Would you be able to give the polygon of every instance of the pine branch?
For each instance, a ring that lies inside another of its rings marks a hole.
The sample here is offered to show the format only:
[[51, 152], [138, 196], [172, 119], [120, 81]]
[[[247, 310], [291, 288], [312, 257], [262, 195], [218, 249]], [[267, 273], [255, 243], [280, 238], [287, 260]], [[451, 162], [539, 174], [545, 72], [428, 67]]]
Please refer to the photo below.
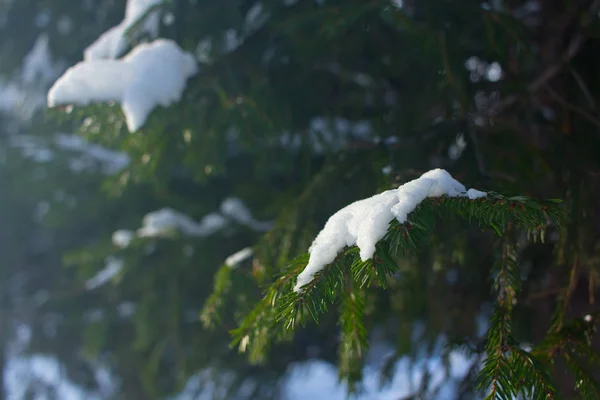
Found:
[[[399, 257], [419, 251], [428, 241], [437, 216], [457, 215], [484, 228], [491, 228], [502, 238], [498, 262], [493, 270], [494, 286], [498, 296], [498, 306], [488, 333], [486, 349], [488, 356], [479, 377], [480, 388], [489, 388], [488, 399], [510, 399], [519, 392], [528, 393], [554, 393], [541, 368], [532, 356], [523, 352], [516, 354], [517, 347], [511, 335], [511, 311], [520, 287], [520, 275], [515, 247], [507, 233], [513, 229], [521, 229], [543, 239], [543, 231], [551, 224], [560, 224], [565, 217], [555, 201], [537, 202], [524, 197], [508, 197], [490, 192], [487, 197], [476, 199], [441, 197], [424, 200], [408, 217], [407, 222], [392, 221], [384, 238], [377, 243], [373, 260], [361, 260], [356, 246], [344, 249], [331, 264], [316, 273], [312, 280], [298, 292], [292, 290], [293, 282], [309, 261], [309, 254], [298, 258], [288, 265], [278, 279], [267, 289], [266, 296], [244, 320], [238, 329], [231, 332], [241, 351], [249, 351], [253, 358], [264, 355], [270, 340], [280, 340], [299, 325], [305, 325], [308, 317], [318, 324], [319, 316], [327, 311], [330, 305], [340, 301], [340, 323], [342, 327], [342, 342], [340, 348], [340, 372], [351, 384], [360, 378], [360, 368], [363, 351], [366, 347], [366, 332], [362, 320], [364, 315], [365, 289], [375, 285], [385, 288], [389, 278], [399, 271], [397, 261]], [[514, 382], [514, 369], [523, 373], [518, 384]]]
[[486, 351], [488, 355], [480, 372], [478, 379], [479, 381], [478, 390], [489, 390], [485, 400], [503, 399], [501, 400], [511, 400], [516, 394], [512, 381], [512, 369], [508, 354], [512, 346], [511, 331], [510, 327], [511, 321], [510, 315], [505, 308], [498, 308], [492, 317], [490, 327], [488, 331], [487, 338]]
[[339, 372], [340, 378], [345, 378], [350, 386], [352, 393], [356, 388], [356, 384], [362, 377], [363, 357], [368, 347], [367, 336], [367, 331], [364, 325], [365, 303], [366, 295], [364, 291], [348, 288], [344, 294], [340, 306], [340, 312], [339, 323], [341, 327], [341, 340], [339, 348]]
[[581, 394], [584, 399], [600, 398], [600, 384], [592, 376], [585, 366], [584, 366], [573, 356], [569, 352], [565, 352], [563, 355], [567, 365], [574, 375], [576, 384], [575, 387]]
[[220, 313], [222, 311], [226, 298], [229, 294], [232, 284], [231, 279], [232, 268], [224, 264], [216, 273], [214, 279], [214, 287], [213, 291], [207, 300], [200, 314], [200, 318], [205, 328], [214, 328], [221, 322]]
[[519, 348], [513, 348], [511, 354], [513, 358], [512, 363], [512, 368], [513, 374], [512, 381], [515, 383], [528, 382], [529, 384], [521, 388], [521, 392], [525, 398], [535, 400], [545, 400], [554, 399], [556, 392], [551, 383], [549, 375], [539, 360], [535, 359], [533, 355]]

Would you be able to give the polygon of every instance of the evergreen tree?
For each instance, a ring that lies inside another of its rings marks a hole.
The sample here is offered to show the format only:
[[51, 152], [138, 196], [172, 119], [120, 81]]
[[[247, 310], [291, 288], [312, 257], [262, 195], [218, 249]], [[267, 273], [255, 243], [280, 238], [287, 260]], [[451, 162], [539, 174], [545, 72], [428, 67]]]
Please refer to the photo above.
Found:
[[[336, 364], [350, 390], [359, 390], [369, 343], [389, 343], [394, 350], [380, 369], [390, 379], [397, 361], [406, 355], [415, 360], [433, 351], [441, 338], [447, 355], [459, 349], [470, 354], [471, 367], [455, 390], [457, 399], [480, 393], [490, 398], [599, 398], [597, 321], [599, 149], [597, 96], [598, 1], [474, 1], [235, 0], [223, 2], [174, 0], [157, 3], [126, 29], [127, 44], [119, 57], [154, 37], [145, 24], [159, 12], [161, 24], [159, 34], [193, 55], [199, 65], [178, 102], [154, 109], [139, 131], [129, 132], [120, 104], [97, 104], [58, 114], [65, 128], [77, 124], [84, 138], [128, 153], [132, 162], [105, 185], [118, 198], [112, 211], [101, 211], [108, 222], [89, 237], [104, 237], [73, 252], [66, 260], [75, 267], [72, 279], [81, 286], [112, 257], [123, 264], [111, 283], [49, 302], [49, 310], [65, 310], [67, 300], [83, 321], [64, 328], [60, 333], [92, 363], [100, 363], [122, 379], [119, 390], [125, 398], [159, 398], [178, 391], [193, 373], [212, 371], [218, 386], [231, 390], [222, 397], [278, 398], [287, 366], [316, 356]], [[462, 182], [486, 191], [486, 197], [469, 198], [446, 196], [426, 198], [403, 219], [392, 221], [368, 258], [361, 241], [343, 240], [347, 246], [303, 287], [296, 281], [317, 251], [305, 252], [331, 216], [354, 201], [396, 188], [435, 168], [444, 168]], [[434, 398], [439, 387], [425, 377], [413, 398]], [[254, 251], [250, 260], [222, 265], [227, 256], [250, 245]], [[124, 10], [106, 3], [106, 12], [114, 17], [106, 28], [119, 22]], [[207, 214], [222, 221], [212, 234], [203, 234]], [[167, 210], [141, 221], [144, 215], [165, 206], [188, 213], [191, 220]], [[110, 244], [110, 233], [120, 229], [128, 240]], [[76, 374], [76, 364], [68, 362], [70, 353], [53, 350]], [[240, 214], [240, 203], [225, 200], [240, 198], [252, 212]], [[230, 330], [240, 355], [228, 349]], [[479, 334], [478, 320], [487, 320], [485, 336]], [[266, 234], [260, 223], [275, 220]], [[148, 81], [149, 91], [163, 82]], [[125, 318], [117, 310], [130, 306]]]

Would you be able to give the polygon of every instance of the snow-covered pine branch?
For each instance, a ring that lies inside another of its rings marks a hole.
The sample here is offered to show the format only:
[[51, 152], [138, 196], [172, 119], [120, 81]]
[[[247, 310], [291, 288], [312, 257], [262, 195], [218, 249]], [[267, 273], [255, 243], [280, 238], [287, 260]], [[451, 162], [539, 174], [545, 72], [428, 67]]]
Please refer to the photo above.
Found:
[[400, 223], [405, 223], [410, 213], [426, 198], [445, 196], [452, 197], [461, 197], [473, 200], [485, 197], [487, 193], [472, 189], [467, 190], [464, 185], [453, 178], [447, 171], [440, 169], [434, 169], [424, 174], [419, 178], [404, 184], [396, 189], [386, 191], [369, 198], [357, 201], [343, 208], [329, 218], [323, 229], [317, 236], [309, 250], [310, 258], [306, 267], [298, 277], [294, 290], [298, 292], [313, 279], [314, 275], [333, 261], [343, 248], [356, 245], [360, 250], [360, 259], [365, 261], [373, 257], [376, 245], [385, 235], [388, 230], [390, 222], [395, 219]]
[[[399, 187], [353, 203], [332, 215], [314, 241], [308, 253], [291, 260], [266, 290], [263, 300], [254, 307], [233, 333], [235, 345], [243, 352], [248, 352], [250, 359], [259, 360], [266, 354], [270, 345], [289, 336], [299, 323], [303, 325], [309, 317], [317, 321], [330, 305], [341, 301], [338, 324], [341, 328], [340, 359], [348, 361], [347, 377], [361, 366], [361, 354], [365, 354], [367, 344], [360, 336], [367, 329], [362, 312], [364, 299], [360, 298], [371, 285], [387, 288], [389, 279], [400, 272], [398, 261], [407, 254], [414, 253], [425, 247], [434, 227], [433, 221], [437, 215], [453, 214], [494, 232], [503, 238], [509, 230], [520, 230], [543, 238], [543, 231], [550, 226], [560, 226], [565, 214], [554, 200], [538, 201], [519, 196], [510, 198], [494, 192], [484, 192], [473, 189], [468, 190], [445, 170], [435, 169]], [[226, 272], [221, 272], [219, 287], [225, 287], [231, 276], [228, 267]], [[208, 322], [215, 321], [216, 307], [210, 307], [206, 314]]]

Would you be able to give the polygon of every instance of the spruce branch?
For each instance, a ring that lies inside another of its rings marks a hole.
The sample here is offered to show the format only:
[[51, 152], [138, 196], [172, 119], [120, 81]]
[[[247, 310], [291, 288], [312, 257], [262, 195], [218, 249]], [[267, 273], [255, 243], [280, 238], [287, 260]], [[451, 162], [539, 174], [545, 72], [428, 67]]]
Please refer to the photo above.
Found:
[[[427, 244], [437, 218], [454, 215], [494, 231], [501, 237], [498, 262], [492, 271], [498, 303], [487, 338], [486, 351], [488, 355], [479, 377], [480, 388], [490, 388], [488, 399], [508, 399], [519, 392], [528, 393], [554, 393], [544, 376], [545, 373], [532, 355], [521, 353], [515, 354], [516, 345], [511, 333], [511, 311], [521, 286], [516, 248], [509, 234], [514, 229], [525, 230], [535, 237], [544, 237], [543, 233], [548, 226], [561, 224], [565, 213], [556, 205], [557, 201], [536, 201], [520, 196], [507, 197], [494, 192], [475, 200], [457, 197], [428, 198], [419, 204], [403, 224], [392, 219], [385, 235], [376, 245], [376, 250], [373, 259], [361, 260], [357, 246], [347, 247], [327, 266], [316, 273], [311, 281], [298, 291], [292, 290], [294, 281], [310, 260], [308, 253], [293, 260], [267, 289], [263, 299], [232, 333], [234, 337], [233, 345], [238, 345], [241, 351], [247, 351], [254, 360], [265, 354], [270, 341], [286, 338], [300, 325], [304, 326], [309, 318], [318, 323], [320, 315], [328, 311], [331, 304], [339, 303], [341, 333], [340, 358], [340, 374], [352, 384], [359, 377], [362, 356], [367, 344], [364, 323], [365, 290], [375, 285], [385, 289], [389, 279], [399, 272], [398, 261], [400, 257], [416, 253]], [[515, 364], [519, 362], [519, 370], [525, 374], [518, 385], [513, 385]]]
[[214, 287], [213, 291], [207, 300], [200, 314], [200, 318], [205, 328], [213, 328], [220, 323], [220, 313], [226, 301], [224, 301], [229, 294], [231, 286], [231, 278], [232, 270], [228, 265], [224, 265], [216, 272], [214, 279]]
[[363, 357], [368, 347], [367, 332], [364, 323], [366, 296], [365, 291], [350, 287], [345, 292], [341, 299], [339, 323], [341, 327], [341, 340], [339, 348], [339, 372], [340, 378], [346, 378], [351, 387], [351, 391], [355, 391], [355, 385], [362, 377]]
[[506, 307], [498, 307], [491, 319], [491, 324], [486, 337], [486, 347], [487, 357], [478, 376], [478, 390], [489, 390], [485, 400], [493, 400], [497, 399], [508, 400], [512, 399], [516, 394], [515, 388], [512, 383], [512, 368], [509, 356], [509, 353], [514, 344], [511, 335], [511, 316]]
[[513, 346], [511, 355], [513, 356], [512, 365], [513, 376], [512, 381], [517, 383], [522, 382], [529, 382], [529, 385], [523, 385], [520, 390], [525, 398], [535, 400], [549, 400], [555, 398], [556, 391], [551, 382], [550, 377], [546, 370], [545, 366], [530, 353]]
[[578, 359], [568, 352], [564, 352], [563, 357], [568, 367], [573, 373], [575, 377], [575, 389], [580, 392], [583, 397], [587, 399], [600, 398], [600, 384], [593, 377], [587, 367], [583, 365]]

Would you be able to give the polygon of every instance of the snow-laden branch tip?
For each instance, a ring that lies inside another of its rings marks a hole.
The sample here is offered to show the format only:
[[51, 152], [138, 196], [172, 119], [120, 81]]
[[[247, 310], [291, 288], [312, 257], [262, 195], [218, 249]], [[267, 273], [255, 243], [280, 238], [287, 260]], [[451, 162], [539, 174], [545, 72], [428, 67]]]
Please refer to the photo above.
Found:
[[360, 257], [364, 261], [372, 258], [375, 252], [377, 242], [385, 236], [391, 221], [395, 218], [401, 223], [405, 223], [409, 214], [426, 198], [444, 196], [474, 199], [485, 197], [487, 193], [472, 189], [466, 190], [465, 186], [453, 178], [447, 171], [440, 169], [435, 169], [424, 174], [419, 178], [404, 184], [396, 189], [386, 191], [369, 198], [357, 201], [343, 208], [330, 217], [325, 226], [317, 236], [309, 249], [310, 256], [308, 264], [298, 277], [294, 291], [299, 292], [302, 287], [311, 282], [315, 274], [332, 262], [344, 247], [357, 245], [360, 251]]
[[[85, 61], [103, 59], [115, 59], [126, 50], [128, 43], [126, 32], [131, 28], [147, 13], [154, 7], [158, 6], [164, 0], [128, 0], [126, 7], [124, 20], [119, 24], [111, 28], [104, 33], [84, 51], [84, 57]], [[157, 9], [146, 16], [144, 20], [140, 25], [137, 33], [148, 35], [154, 39], [158, 34], [159, 24], [159, 17]]]
[[118, 60], [89, 60], [83, 61], [70, 68], [57, 80], [48, 93], [48, 103], [50, 107], [63, 104], [87, 105], [91, 103], [114, 101], [120, 102], [124, 113], [129, 131], [134, 132], [143, 126], [150, 113], [159, 105], [165, 107], [180, 100], [188, 79], [197, 73], [197, 63], [192, 55], [183, 51], [175, 42], [165, 39], [159, 39], [152, 42], [139, 45], [123, 58]]

